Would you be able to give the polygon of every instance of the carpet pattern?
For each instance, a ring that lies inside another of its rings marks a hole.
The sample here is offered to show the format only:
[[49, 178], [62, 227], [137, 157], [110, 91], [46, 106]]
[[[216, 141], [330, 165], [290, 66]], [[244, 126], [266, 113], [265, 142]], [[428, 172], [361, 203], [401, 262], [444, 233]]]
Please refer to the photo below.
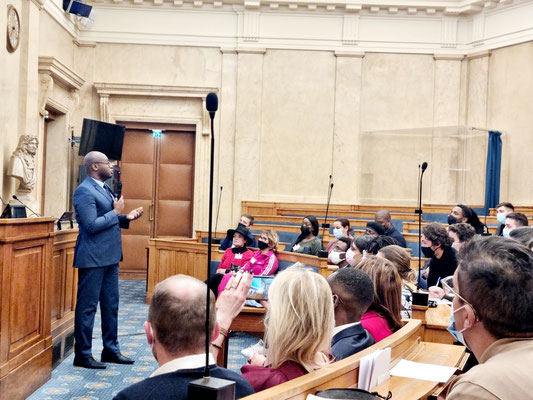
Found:
[[[148, 307], [144, 302], [146, 285], [145, 281], [120, 280], [119, 284], [120, 292], [119, 319], [119, 342], [122, 353], [135, 360], [135, 364], [129, 365], [107, 364], [107, 370], [91, 370], [72, 366], [74, 356], [73, 353], [53, 370], [51, 379], [32, 394], [28, 399], [35, 400], [90, 400], [111, 399], [121, 390], [148, 377], [158, 366], [153, 356], [149, 345], [146, 340], [143, 324], [147, 317]], [[228, 360], [228, 368], [240, 373], [240, 367], [246, 363], [246, 358], [240, 354], [242, 349], [255, 343], [259, 340], [245, 333], [235, 332], [230, 335], [230, 344]], [[102, 350], [100, 322], [100, 313], [98, 309], [93, 334], [93, 355], [98, 361]]]

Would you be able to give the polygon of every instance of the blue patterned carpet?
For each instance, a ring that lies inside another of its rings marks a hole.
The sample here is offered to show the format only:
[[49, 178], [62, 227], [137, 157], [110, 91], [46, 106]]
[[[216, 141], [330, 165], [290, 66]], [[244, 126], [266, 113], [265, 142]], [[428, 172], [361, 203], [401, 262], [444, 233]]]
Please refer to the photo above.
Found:
[[[149, 376], [158, 366], [153, 357], [145, 336], [143, 324], [147, 317], [148, 307], [144, 302], [146, 281], [120, 280], [119, 332], [119, 341], [122, 353], [135, 360], [135, 365], [127, 365], [107, 364], [107, 370], [90, 370], [72, 366], [74, 355], [72, 354], [53, 371], [51, 380], [32, 394], [28, 399], [35, 400], [64, 400], [68, 399], [89, 400], [112, 399], [114, 395], [124, 388]], [[228, 368], [240, 373], [240, 367], [246, 363], [246, 358], [240, 354], [240, 350], [257, 342], [256, 338], [244, 333], [235, 333], [231, 335], [228, 363]], [[100, 315], [98, 310], [93, 335], [93, 356], [99, 360], [102, 347], [100, 325]]]

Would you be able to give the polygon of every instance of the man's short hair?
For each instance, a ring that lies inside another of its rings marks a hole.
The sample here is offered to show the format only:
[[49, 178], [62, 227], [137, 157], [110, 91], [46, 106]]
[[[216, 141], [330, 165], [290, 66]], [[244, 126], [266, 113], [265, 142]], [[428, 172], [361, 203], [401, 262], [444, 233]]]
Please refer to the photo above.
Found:
[[516, 212], [517, 213], [514, 212], [507, 215], [506, 218], [515, 220], [519, 226], [528, 226], [528, 219], [526, 215], [522, 213]]
[[366, 249], [369, 254], [371, 254], [375, 255], [383, 248], [387, 246], [394, 245], [399, 245], [399, 242], [395, 239], [389, 236], [381, 235], [377, 237], [374, 237], [373, 239], [368, 245]]
[[366, 273], [360, 270], [352, 268], [342, 268], [335, 272], [330, 279], [330, 283], [331, 283], [340, 287], [348, 298], [342, 298], [343, 306], [350, 315], [355, 319], [359, 320], [364, 313], [368, 310], [374, 299], [374, 288], [372, 280]]
[[450, 225], [449, 224], [448, 231], [454, 232], [458, 237], [460, 242], [463, 243], [468, 241], [472, 239], [476, 233], [475, 229], [469, 224], [465, 223], [458, 223], [454, 224]]
[[451, 247], [453, 241], [448, 235], [446, 230], [443, 225], [437, 222], [434, 222], [429, 224], [422, 229], [422, 232], [425, 237], [432, 242], [433, 245], [441, 245], [441, 247]]
[[242, 216], [248, 219], [249, 219], [250, 222], [249, 226], [253, 226], [254, 222], [254, 217], [250, 214], [242, 214]]
[[[170, 354], [181, 354], [188, 351], [196, 351], [205, 347], [206, 292], [207, 288], [205, 284], [197, 279], [186, 275], [177, 275], [166, 279], [157, 285], [151, 298], [148, 315], [148, 320], [155, 329], [157, 339]], [[181, 296], [170, 288], [172, 280], [191, 280], [191, 285], [203, 286], [205, 290], [197, 290], [194, 294]], [[212, 337], [216, 322], [215, 299], [211, 291], [210, 324], [210, 337]]]
[[501, 207], [504, 207], [510, 209], [514, 212], [514, 207], [512, 203], [508, 202], [500, 202], [495, 208], [497, 209]]
[[342, 237], [337, 241], [340, 242], [345, 243], [347, 247], [346, 246], [346, 251], [350, 248], [352, 241], [350, 238], [346, 237]]
[[531, 250], [533, 250], [533, 228], [529, 227], [521, 227], [512, 230], [509, 235], [511, 238], [519, 242], [524, 245]]
[[466, 244], [459, 255], [459, 266], [457, 272], [457, 278], [459, 289], [459, 294], [467, 300], [473, 307], [478, 318], [483, 324], [486, 330], [497, 339], [509, 337], [533, 337], [533, 253], [523, 245], [511, 239], [496, 237], [480, 237], [474, 239]]

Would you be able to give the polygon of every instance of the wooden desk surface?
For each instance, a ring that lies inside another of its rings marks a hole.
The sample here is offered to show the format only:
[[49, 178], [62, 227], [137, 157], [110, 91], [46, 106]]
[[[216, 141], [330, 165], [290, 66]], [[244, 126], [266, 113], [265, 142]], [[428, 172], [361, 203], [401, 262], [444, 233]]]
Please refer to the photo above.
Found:
[[[425, 398], [431, 394], [439, 387], [445, 385], [441, 383], [410, 378], [391, 376], [391, 378], [371, 391], [376, 391], [382, 395], [386, 395], [391, 390], [393, 400], [409, 400]], [[406, 359], [412, 361], [443, 366], [458, 367], [465, 354], [465, 348], [462, 346], [450, 346], [445, 344], [422, 342], [415, 352], [411, 353]], [[401, 360], [395, 360], [394, 365]]]
[[436, 308], [429, 308], [426, 314], [426, 328], [445, 329], [449, 326], [451, 314], [451, 307], [446, 304], [438, 304]]

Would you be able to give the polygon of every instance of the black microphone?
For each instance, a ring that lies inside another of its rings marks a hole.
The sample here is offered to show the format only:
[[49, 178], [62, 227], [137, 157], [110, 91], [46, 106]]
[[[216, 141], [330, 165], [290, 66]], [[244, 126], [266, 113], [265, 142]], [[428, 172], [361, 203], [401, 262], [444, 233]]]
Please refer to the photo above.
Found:
[[13, 195], [12, 198], [16, 200], [26, 207], [30, 212], [38, 217], [41, 217], [41, 215], [40, 215], [35, 212], [29, 207], [24, 203], [15, 195]]
[[117, 198], [120, 199], [122, 195], [122, 185], [123, 185], [121, 181], [119, 181], [117, 185]]
[[212, 92], [207, 95], [206, 100], [206, 108], [209, 113], [211, 119], [214, 119], [215, 114], [218, 109], [218, 98], [216, 94]]
[[428, 163], [427, 162], [423, 162], [421, 168], [422, 174], [424, 173], [428, 166]]

